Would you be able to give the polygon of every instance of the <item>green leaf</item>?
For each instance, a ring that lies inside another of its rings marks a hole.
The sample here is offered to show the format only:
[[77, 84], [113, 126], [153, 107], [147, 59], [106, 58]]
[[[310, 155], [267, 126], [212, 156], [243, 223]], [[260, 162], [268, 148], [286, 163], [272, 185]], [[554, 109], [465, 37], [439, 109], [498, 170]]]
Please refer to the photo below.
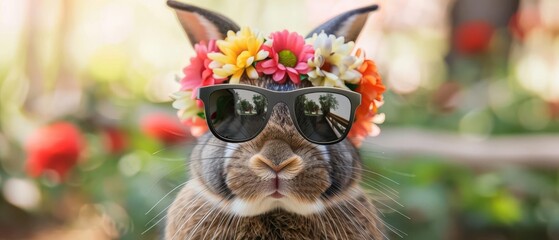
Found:
[[205, 119], [205, 113], [204, 112], [200, 112], [196, 115], [199, 117], [203, 119]]
[[308, 79], [308, 75], [304, 74], [301, 74], [300, 77], [301, 81], [309, 80]]
[[355, 89], [360, 85], [348, 83], [345, 83], [346, 86], [353, 91], [357, 90]]

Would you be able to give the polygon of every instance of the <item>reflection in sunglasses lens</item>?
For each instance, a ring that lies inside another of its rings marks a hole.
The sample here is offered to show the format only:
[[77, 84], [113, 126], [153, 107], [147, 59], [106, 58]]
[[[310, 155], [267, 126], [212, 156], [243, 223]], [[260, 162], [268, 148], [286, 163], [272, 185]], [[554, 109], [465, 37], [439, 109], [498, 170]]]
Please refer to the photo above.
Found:
[[329, 142], [337, 140], [343, 136], [349, 130], [351, 105], [350, 101], [347, 97], [340, 94], [332, 93], [310, 93], [296, 97], [295, 110], [296, 120], [300, 128], [303, 135], [309, 139], [318, 142]]
[[266, 125], [267, 103], [267, 99], [262, 95], [253, 91], [238, 89], [225, 89], [212, 92], [210, 96], [209, 107], [209, 111], [205, 112], [211, 126], [217, 134], [223, 138], [234, 141], [241, 141], [249, 139], [255, 136]]

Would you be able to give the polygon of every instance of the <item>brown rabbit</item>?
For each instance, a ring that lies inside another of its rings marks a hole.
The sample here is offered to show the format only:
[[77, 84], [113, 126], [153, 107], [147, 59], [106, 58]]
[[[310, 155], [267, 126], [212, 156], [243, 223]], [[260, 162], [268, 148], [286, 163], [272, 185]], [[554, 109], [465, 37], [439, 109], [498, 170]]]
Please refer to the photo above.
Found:
[[[381, 221], [373, 204], [359, 185], [362, 164], [357, 149], [347, 140], [331, 145], [316, 145], [305, 140], [298, 132], [291, 119], [286, 105], [279, 104], [274, 107], [272, 115], [264, 130], [254, 139], [241, 143], [229, 143], [221, 141], [209, 133], [201, 137], [190, 158], [191, 179], [182, 189], [168, 211], [165, 240], [184, 239], [386, 239]], [[178, 17], [191, 42], [196, 43], [203, 40], [223, 39], [229, 30], [238, 31], [239, 27], [230, 20], [219, 14], [193, 6], [169, 0], [168, 5], [176, 9]], [[367, 18], [369, 12], [375, 10], [377, 6], [371, 6], [344, 13], [319, 26], [308, 35], [322, 31], [339, 36], [345, 36], [348, 41], [356, 39]], [[284, 84], [280, 86], [268, 77], [254, 81], [244, 79], [240, 82], [276, 90], [290, 90], [311, 85]]]

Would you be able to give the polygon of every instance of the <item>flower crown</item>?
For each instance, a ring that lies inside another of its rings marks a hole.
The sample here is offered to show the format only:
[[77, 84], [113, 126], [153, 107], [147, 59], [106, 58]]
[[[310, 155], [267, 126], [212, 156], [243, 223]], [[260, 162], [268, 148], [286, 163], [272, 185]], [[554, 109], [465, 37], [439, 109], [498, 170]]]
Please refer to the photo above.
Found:
[[268, 76], [278, 84], [284, 84], [289, 81], [298, 86], [304, 81], [308, 81], [314, 86], [327, 86], [348, 89], [358, 92], [362, 95], [362, 102], [356, 111], [356, 120], [347, 137], [357, 146], [368, 135], [378, 134], [379, 130], [374, 123], [380, 123], [382, 115], [377, 114], [377, 110], [382, 104], [383, 100], [382, 95], [385, 90], [382, 80], [373, 61], [365, 58], [360, 48], [353, 55], [354, 42], [345, 42], [343, 37], [328, 35], [323, 32], [314, 35], [306, 40], [299, 34], [285, 30], [273, 33], [265, 38], [246, 27], [237, 32], [229, 31], [225, 40], [211, 40], [207, 43], [201, 42], [195, 45], [196, 56], [192, 57], [188, 66], [183, 69], [184, 76], [180, 81], [181, 89], [172, 96], [175, 100], [173, 106], [179, 110], [178, 115], [191, 129], [193, 135], [198, 136], [208, 130], [204, 117], [202, 103], [196, 99], [196, 93], [199, 87], [217, 84], [233, 83], [238, 84], [243, 76], [255, 80]]

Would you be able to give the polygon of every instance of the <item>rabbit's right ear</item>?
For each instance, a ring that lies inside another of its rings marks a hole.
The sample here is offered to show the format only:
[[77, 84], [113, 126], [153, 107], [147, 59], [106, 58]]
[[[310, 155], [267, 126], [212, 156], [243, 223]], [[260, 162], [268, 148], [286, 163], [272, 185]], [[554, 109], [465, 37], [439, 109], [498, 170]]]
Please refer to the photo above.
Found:
[[378, 5], [369, 5], [371, 6], [364, 7], [346, 12], [339, 15], [331, 19], [314, 29], [308, 34], [306, 38], [312, 37], [314, 33], [318, 34], [323, 31], [327, 34], [332, 34], [338, 37], [344, 36], [346, 41], [355, 41], [359, 35], [367, 19], [369, 13], [378, 9]]
[[207, 42], [213, 39], [217, 40], [226, 38], [228, 30], [236, 32], [240, 30], [238, 25], [228, 18], [220, 14], [181, 2], [168, 0], [167, 5], [175, 9], [178, 18], [192, 45], [199, 43], [201, 41]]

